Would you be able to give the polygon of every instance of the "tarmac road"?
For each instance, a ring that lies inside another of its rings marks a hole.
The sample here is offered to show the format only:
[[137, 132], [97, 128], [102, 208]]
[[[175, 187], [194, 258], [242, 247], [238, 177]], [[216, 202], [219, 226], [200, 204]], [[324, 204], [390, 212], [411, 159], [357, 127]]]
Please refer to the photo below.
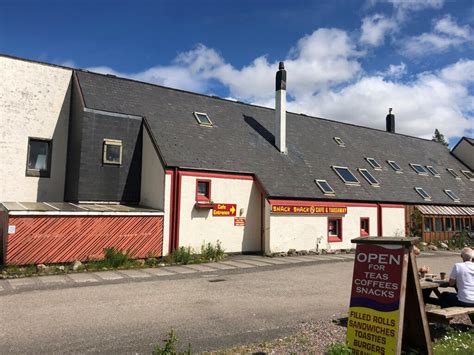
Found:
[[[116, 283], [97, 283], [91, 286], [35, 289], [22, 292], [0, 292], [0, 353], [140, 353], [149, 354], [155, 345], [165, 338], [170, 329], [174, 328], [181, 344], [185, 346], [190, 342], [194, 351], [214, 350], [245, 343], [268, 340], [291, 334], [296, 325], [301, 322], [345, 316], [348, 308], [353, 264], [352, 260], [332, 260], [325, 262], [292, 263], [190, 274], [185, 277], [179, 275], [175, 278], [149, 279], [144, 281], [132, 280]], [[418, 264], [428, 264], [433, 272], [450, 271], [453, 263], [460, 261], [459, 255], [451, 253], [437, 253], [428, 257], [419, 257]]]

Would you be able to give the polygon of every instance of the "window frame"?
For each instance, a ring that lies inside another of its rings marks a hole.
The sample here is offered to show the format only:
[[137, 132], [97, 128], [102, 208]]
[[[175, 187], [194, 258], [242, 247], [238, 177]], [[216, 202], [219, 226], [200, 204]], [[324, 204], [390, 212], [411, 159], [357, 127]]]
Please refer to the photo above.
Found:
[[[445, 232], [445, 225], [443, 217], [434, 217], [434, 232]], [[442, 229], [438, 229], [438, 226], [442, 227], [440, 228]], [[437, 221], [441, 223], [438, 225]]]
[[[342, 242], [343, 240], [343, 227], [342, 218], [340, 217], [328, 217], [327, 220], [327, 232], [328, 242]], [[330, 221], [331, 221], [334, 220], [338, 221], [339, 227], [338, 234], [337, 236], [331, 235], [329, 233], [329, 229]]]
[[[433, 217], [429, 216], [430, 217], [423, 217], [423, 232], [425, 232], [430, 233], [434, 231], [434, 226]], [[429, 224], [429, 230], [425, 227], [427, 227], [427, 224]], [[429, 222], [429, 223], [426, 222], [430, 221]]]
[[[376, 187], [380, 187], [380, 183], [379, 182], [368, 170], [369, 169], [362, 168], [358, 168], [359, 173], [364, 177], [371, 186]], [[363, 171], [370, 175], [375, 182], [376, 183], [371, 182], [364, 174]]]
[[[328, 180], [320, 179], [315, 179], [314, 181], [316, 184], [325, 195], [335, 195], [335, 192], [331, 185], [326, 181]], [[330, 192], [325, 191], [320, 184], [320, 182], [323, 182], [327, 184], [331, 190]]]
[[[421, 187], [414, 187], [415, 191], [423, 198], [423, 200], [427, 201], [431, 201], [431, 196]], [[422, 193], [419, 191], [423, 191], [423, 193], [428, 197], [424, 197]]]
[[[210, 118], [208, 114], [207, 113], [194, 111], [193, 114], [195, 118], [200, 126], [209, 127], [213, 127], [213, 123]], [[201, 120], [199, 117], [199, 115], [203, 115], [204, 116], [208, 119], [209, 123], [201, 121]]]
[[[211, 191], [212, 181], [209, 179], [196, 179], [196, 183], [195, 200], [197, 202], [210, 202], [211, 200]], [[207, 196], [205, 195], [201, 195], [197, 192], [199, 192], [199, 187], [198, 189], [199, 183], [206, 183], [208, 187], [207, 190]]]
[[[428, 176], [428, 171], [423, 165], [414, 163], [409, 163], [409, 164], [415, 172], [419, 175]], [[425, 171], [423, 172], [418, 172], [415, 166], [422, 168]]]
[[426, 170], [427, 170], [435, 177], [440, 177], [440, 173], [432, 166], [431, 165], [427, 165], [425, 166]]
[[[374, 170], [382, 170], [382, 167], [375, 158], [367, 157], [365, 159]], [[371, 161], [375, 162], [376, 165], [374, 165]]]
[[[44, 138], [34, 137], [28, 137], [26, 163], [25, 176], [34, 177], [46, 178], [50, 178], [51, 174], [52, 166], [52, 160], [53, 140]], [[47, 168], [46, 170], [33, 169], [28, 167], [28, 164], [30, 156], [30, 145], [31, 141], [43, 142], [48, 143], [48, 148], [46, 160]]]
[[[474, 173], [469, 170], [460, 170], [461, 173], [470, 181], [474, 181]], [[468, 176], [471, 175], [473, 176]]]
[[[360, 236], [363, 237], [368, 237], [370, 234], [370, 218], [368, 217], [360, 217]], [[367, 225], [367, 228], [364, 234], [362, 231], [362, 222], [365, 221], [366, 221]]]
[[[348, 167], [338, 166], [332, 166], [333, 171], [335, 172], [346, 185], [360, 186], [360, 182], [357, 178]], [[345, 169], [354, 177], [357, 182], [349, 182], [345, 180], [342, 176], [337, 170], [338, 169]]]
[[[387, 160], [387, 162], [392, 169], [397, 173], [403, 173], [403, 170], [397, 162], [392, 160]], [[395, 164], [398, 168], [395, 167], [391, 164]]]
[[345, 142], [339, 137], [335, 136], [334, 138], [333, 136], [333, 140], [338, 144], [338, 146], [342, 147], [346, 147]]
[[454, 202], [460, 202], [460, 200], [459, 196], [455, 194], [452, 190], [448, 189], [445, 189], [443, 190], [447, 196], [451, 198]]
[[[122, 140], [112, 139], [107, 138], [103, 139], [103, 145], [102, 150], [103, 148], [102, 164], [105, 165], [111, 165], [120, 166], [122, 165], [123, 153], [123, 145]], [[110, 146], [109, 145], [120, 146], [119, 162], [110, 160], [107, 159], [107, 146]]]
[[450, 168], [446, 168], [447, 171], [457, 180], [461, 180], [461, 178], [454, 169]]

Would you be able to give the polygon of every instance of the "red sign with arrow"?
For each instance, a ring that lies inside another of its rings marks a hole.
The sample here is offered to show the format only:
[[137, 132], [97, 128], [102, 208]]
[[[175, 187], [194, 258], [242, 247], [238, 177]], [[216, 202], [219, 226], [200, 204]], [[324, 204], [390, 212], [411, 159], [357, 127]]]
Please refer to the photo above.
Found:
[[236, 216], [236, 204], [214, 204], [213, 209], [213, 216], [223, 216], [232, 217]]

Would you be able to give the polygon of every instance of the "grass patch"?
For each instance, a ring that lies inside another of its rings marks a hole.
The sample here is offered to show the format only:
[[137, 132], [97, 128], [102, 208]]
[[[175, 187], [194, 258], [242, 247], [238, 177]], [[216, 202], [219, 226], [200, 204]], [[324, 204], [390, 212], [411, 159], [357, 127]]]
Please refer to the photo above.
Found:
[[196, 251], [191, 247], [185, 247], [183, 246], [177, 249], [167, 256], [165, 260], [169, 264], [180, 264], [185, 265], [190, 264], [194, 264], [206, 262], [214, 262], [222, 260], [225, 258], [225, 251], [222, 247], [220, 241], [217, 241], [215, 245], [211, 243], [202, 243], [200, 253], [196, 253]]
[[445, 335], [435, 341], [433, 345], [433, 353], [436, 355], [469, 355], [473, 354], [474, 344], [474, 328], [470, 327], [472, 328], [467, 331], [463, 331], [454, 329], [450, 329]]
[[326, 349], [324, 353], [326, 355], [351, 355], [352, 353], [351, 349], [344, 343], [337, 342], [339, 343], [334, 343], [329, 345]]

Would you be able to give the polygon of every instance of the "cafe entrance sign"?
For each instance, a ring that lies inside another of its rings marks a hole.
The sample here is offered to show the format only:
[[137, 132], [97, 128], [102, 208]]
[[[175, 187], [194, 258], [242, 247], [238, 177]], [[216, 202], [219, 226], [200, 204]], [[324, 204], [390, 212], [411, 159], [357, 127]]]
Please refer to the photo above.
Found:
[[432, 354], [429, 330], [420, 286], [417, 277], [417, 270], [415, 257], [413, 251], [413, 244], [418, 238], [362, 237], [351, 240], [357, 244], [354, 268], [350, 305], [347, 329], [347, 343], [354, 354], [401, 354], [402, 345], [418, 349], [427, 354]]

